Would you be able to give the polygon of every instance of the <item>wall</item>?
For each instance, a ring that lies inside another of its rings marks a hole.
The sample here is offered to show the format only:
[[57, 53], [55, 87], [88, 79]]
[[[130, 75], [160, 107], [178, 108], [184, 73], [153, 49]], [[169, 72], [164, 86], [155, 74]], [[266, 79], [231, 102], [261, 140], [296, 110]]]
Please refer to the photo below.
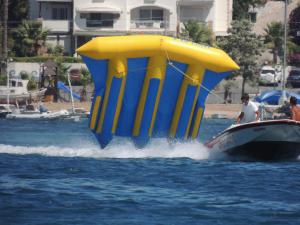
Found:
[[[40, 76], [42, 63], [29, 63], [15, 62], [11, 62], [9, 63], [8, 64], [8, 72], [14, 77], [19, 77], [21, 72], [26, 72], [30, 75], [34, 76], [34, 78], [38, 81]], [[69, 70], [74, 69], [76, 69], [87, 68], [85, 64], [81, 63], [67, 63], [65, 64], [68, 68], [70, 66]]]

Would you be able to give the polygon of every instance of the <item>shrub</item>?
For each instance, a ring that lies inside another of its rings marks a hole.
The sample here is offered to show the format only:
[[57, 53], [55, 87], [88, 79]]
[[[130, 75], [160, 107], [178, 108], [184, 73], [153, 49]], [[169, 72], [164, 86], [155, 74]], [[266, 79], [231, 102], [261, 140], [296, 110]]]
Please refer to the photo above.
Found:
[[3, 86], [7, 85], [7, 76], [3, 75], [0, 74], [0, 85]]
[[33, 90], [37, 89], [37, 82], [32, 78], [34, 77], [30, 77], [29, 81], [27, 85], [27, 89], [29, 90]]
[[20, 74], [22, 80], [29, 80], [29, 76], [28, 72], [24, 71], [21, 71]]
[[56, 56], [50, 56], [46, 57], [14, 57], [12, 58], [14, 62], [32, 62], [43, 63], [49, 60], [55, 61], [57, 58], [61, 61], [65, 63], [82, 63], [83, 61], [79, 58], [70, 57], [66, 56], [54, 57]]
[[54, 52], [52, 53], [56, 56], [60, 56], [63, 55], [64, 47], [60, 45], [56, 45], [54, 48]]

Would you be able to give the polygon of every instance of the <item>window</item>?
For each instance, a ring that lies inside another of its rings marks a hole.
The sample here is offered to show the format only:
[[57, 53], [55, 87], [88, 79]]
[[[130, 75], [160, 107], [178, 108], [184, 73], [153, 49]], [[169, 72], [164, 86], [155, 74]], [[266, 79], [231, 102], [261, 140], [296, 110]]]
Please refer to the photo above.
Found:
[[163, 10], [161, 10], [155, 9], [157, 10], [152, 10], [152, 20], [162, 21], [163, 19]]
[[52, 8], [52, 19], [55, 20], [67, 20], [68, 18], [68, 8]]
[[250, 12], [249, 15], [250, 20], [252, 23], [256, 23], [257, 19], [257, 13], [255, 12]]
[[114, 19], [114, 14], [108, 13], [91, 13], [86, 15], [86, 26], [89, 27], [113, 27]]
[[140, 20], [151, 20], [151, 10], [147, 9], [141, 9], [140, 12]]
[[161, 9], [140, 9], [139, 13], [140, 15], [140, 20], [150, 20], [163, 21], [164, 17], [164, 11]]
[[80, 19], [87, 19], [88, 18], [88, 14], [84, 13], [81, 13], [80, 15]]

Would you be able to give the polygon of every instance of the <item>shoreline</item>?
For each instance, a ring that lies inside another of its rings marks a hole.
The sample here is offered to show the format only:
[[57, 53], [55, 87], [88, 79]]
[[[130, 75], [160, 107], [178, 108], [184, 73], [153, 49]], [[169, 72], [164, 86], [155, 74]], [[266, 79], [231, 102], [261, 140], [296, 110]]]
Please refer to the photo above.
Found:
[[[241, 109], [241, 105], [239, 104], [207, 104], [205, 110], [204, 114], [204, 118], [210, 118], [215, 114], [221, 115], [224, 116], [229, 119], [237, 118], [238, 115]], [[61, 102], [55, 103], [45, 102], [43, 103], [46, 108], [51, 111], [58, 111], [64, 109], [70, 109], [72, 108], [72, 104], [68, 102]], [[91, 106], [91, 102], [74, 102], [75, 108], [82, 108], [86, 110], [86, 111], [90, 111]]]

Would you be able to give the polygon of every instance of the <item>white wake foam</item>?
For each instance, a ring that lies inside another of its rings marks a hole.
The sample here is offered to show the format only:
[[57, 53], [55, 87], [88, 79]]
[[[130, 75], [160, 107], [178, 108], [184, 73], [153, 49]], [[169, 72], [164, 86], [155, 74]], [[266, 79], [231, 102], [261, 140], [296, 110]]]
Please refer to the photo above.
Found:
[[0, 153], [15, 154], [22, 155], [33, 154], [37, 154], [46, 156], [63, 157], [77, 157], [100, 158], [183, 158], [181, 157], [189, 158], [197, 160], [208, 159], [209, 155], [209, 151], [201, 144], [199, 142], [179, 143], [170, 143], [165, 140], [157, 139], [154, 140], [143, 149], [137, 149], [134, 145], [130, 140], [126, 140], [118, 139], [120, 140], [113, 141], [107, 148], [103, 149], [95, 145], [90, 145], [84, 148], [68, 147], [50, 146], [46, 147], [40, 146], [35, 147], [27, 146], [20, 146], [4, 145], [0, 144]]

